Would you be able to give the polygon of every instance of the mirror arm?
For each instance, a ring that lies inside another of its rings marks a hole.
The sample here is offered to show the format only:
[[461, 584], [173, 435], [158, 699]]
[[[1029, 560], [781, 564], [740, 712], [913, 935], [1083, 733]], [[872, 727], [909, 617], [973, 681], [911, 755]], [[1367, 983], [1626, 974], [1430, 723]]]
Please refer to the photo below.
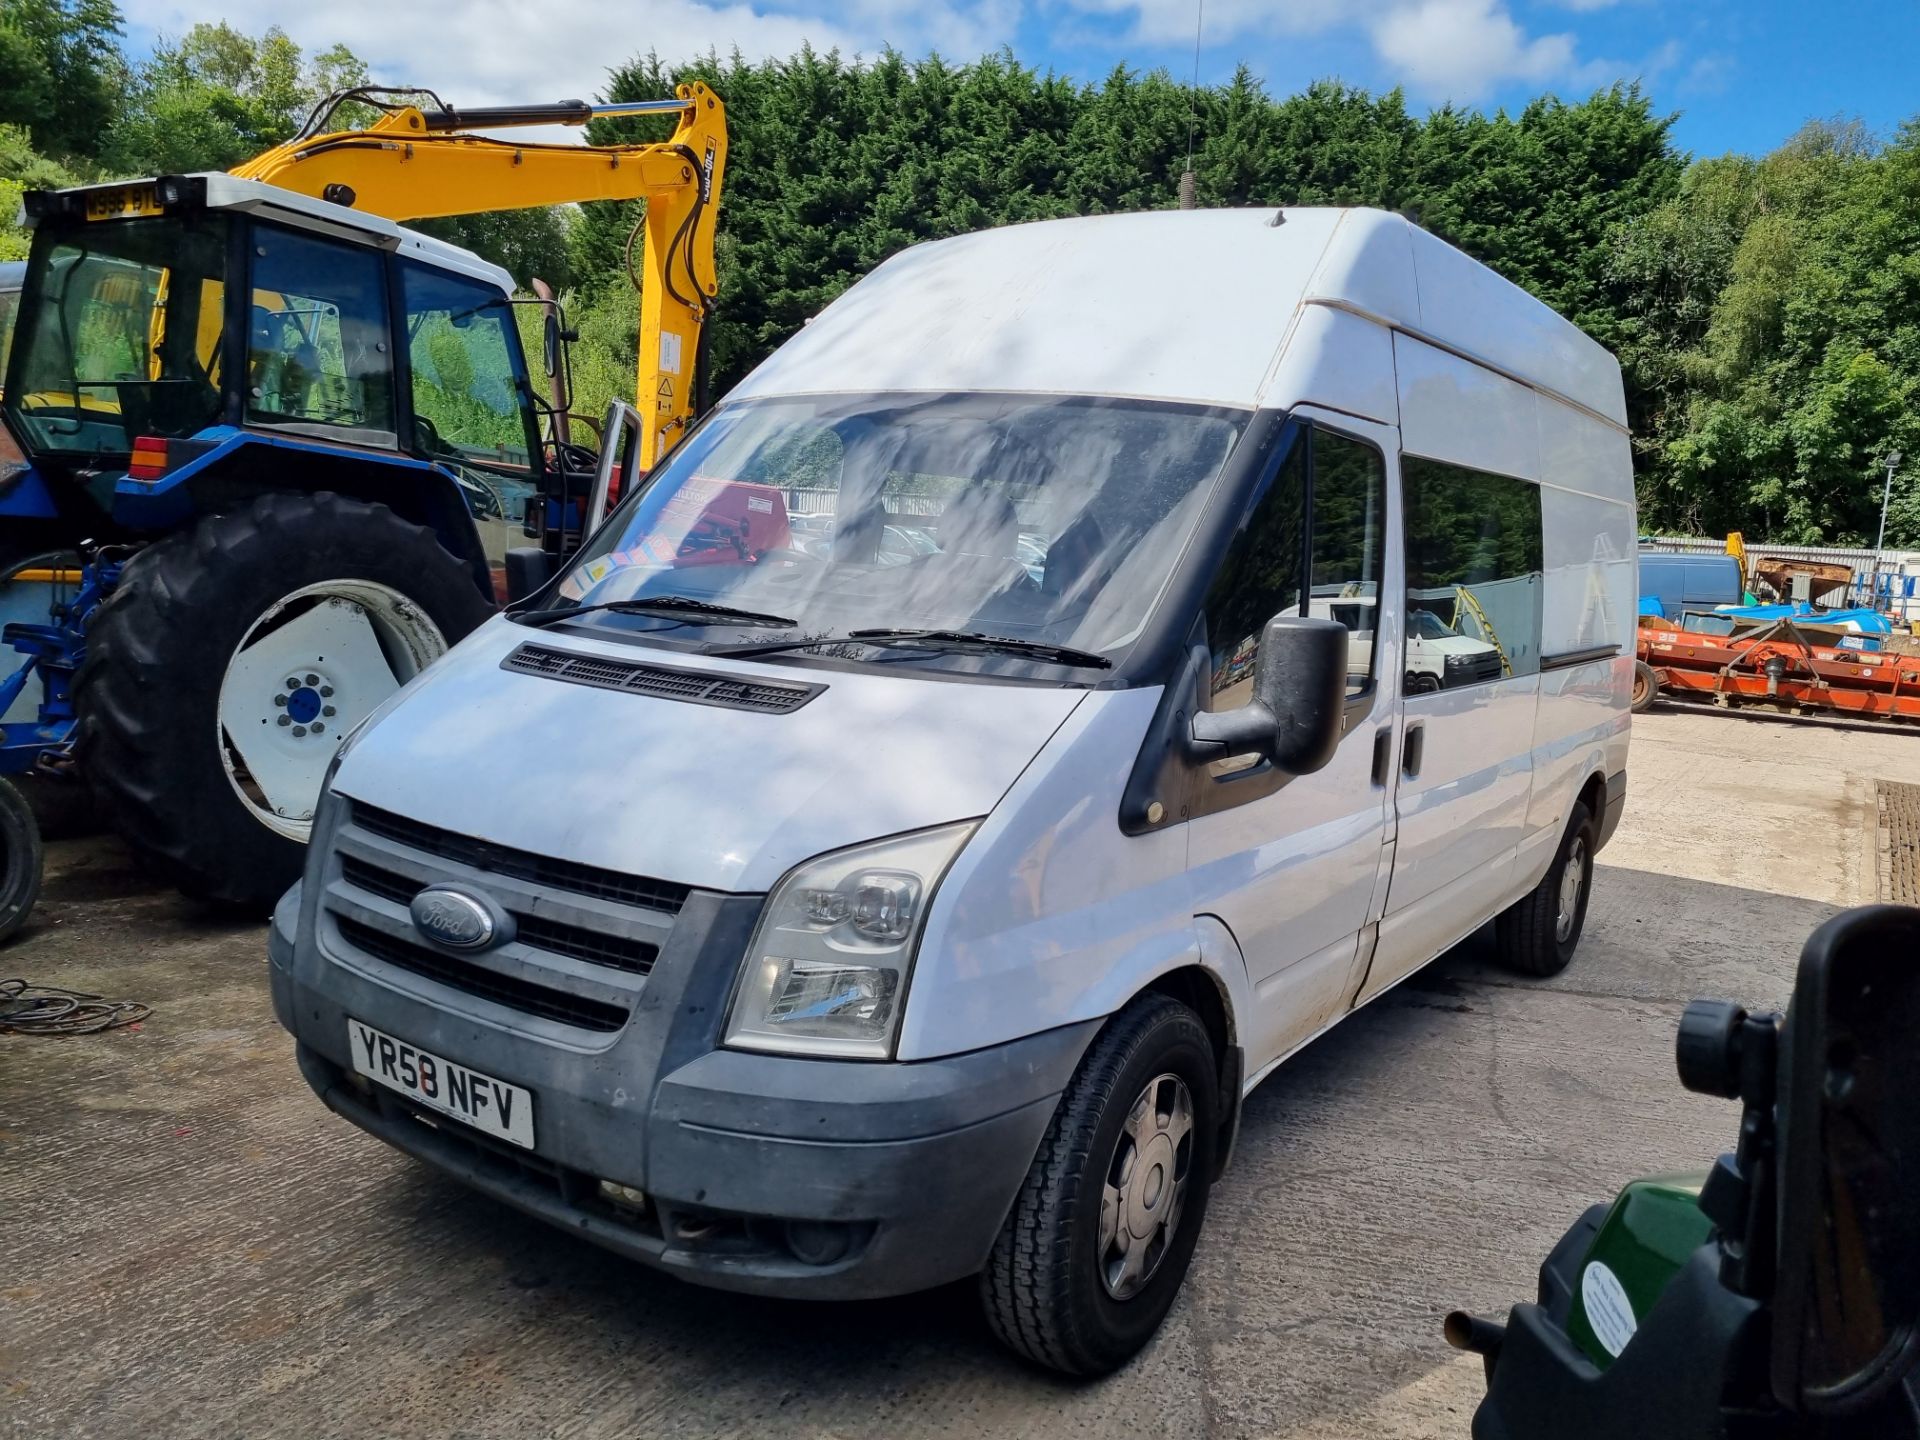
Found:
[[1245, 754], [1256, 754], [1270, 759], [1275, 731], [1275, 719], [1264, 705], [1255, 700], [1229, 711], [1217, 712], [1200, 711], [1191, 716], [1184, 748], [1188, 757], [1198, 763], [1209, 763]]

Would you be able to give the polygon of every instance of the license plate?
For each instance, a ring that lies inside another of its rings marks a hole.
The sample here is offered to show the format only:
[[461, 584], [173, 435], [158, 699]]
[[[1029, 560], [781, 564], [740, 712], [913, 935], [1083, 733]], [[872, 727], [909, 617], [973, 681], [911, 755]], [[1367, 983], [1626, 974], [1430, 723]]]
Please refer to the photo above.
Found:
[[161, 215], [165, 212], [154, 185], [142, 185], [89, 191], [86, 196], [86, 217], [90, 221]]
[[427, 1107], [521, 1148], [533, 1149], [532, 1092], [445, 1059], [349, 1018], [348, 1027], [353, 1068], [360, 1074]]

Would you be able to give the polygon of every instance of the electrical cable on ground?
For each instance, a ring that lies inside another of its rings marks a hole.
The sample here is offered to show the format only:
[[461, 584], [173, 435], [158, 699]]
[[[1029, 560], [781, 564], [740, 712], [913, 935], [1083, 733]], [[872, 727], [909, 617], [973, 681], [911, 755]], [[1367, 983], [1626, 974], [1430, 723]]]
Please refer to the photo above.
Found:
[[34, 985], [18, 978], [0, 981], [0, 1033], [51, 1035], [91, 1034], [137, 1023], [151, 1016], [151, 1007], [134, 1002], [105, 1000], [102, 996], [55, 987]]

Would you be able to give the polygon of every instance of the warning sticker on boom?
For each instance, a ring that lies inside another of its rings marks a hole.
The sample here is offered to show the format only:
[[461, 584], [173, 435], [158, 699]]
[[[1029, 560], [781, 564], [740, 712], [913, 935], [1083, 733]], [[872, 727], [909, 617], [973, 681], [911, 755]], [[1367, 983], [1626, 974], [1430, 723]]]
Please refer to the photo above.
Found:
[[660, 334], [659, 367], [665, 374], [677, 375], [681, 373], [682, 353], [682, 336], [664, 329]]

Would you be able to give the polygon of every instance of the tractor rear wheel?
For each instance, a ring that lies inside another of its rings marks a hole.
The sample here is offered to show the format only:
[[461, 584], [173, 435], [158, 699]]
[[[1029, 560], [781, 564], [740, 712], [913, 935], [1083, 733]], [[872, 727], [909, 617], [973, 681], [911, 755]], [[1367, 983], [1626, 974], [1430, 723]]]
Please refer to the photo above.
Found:
[[355, 724], [491, 613], [466, 564], [445, 550], [433, 533], [378, 505], [320, 493], [264, 495], [240, 510], [212, 516], [135, 554], [89, 627], [87, 654], [76, 679], [79, 763], [110, 815], [140, 856], [189, 895], [264, 913], [299, 875], [320, 785], [337, 746]]

